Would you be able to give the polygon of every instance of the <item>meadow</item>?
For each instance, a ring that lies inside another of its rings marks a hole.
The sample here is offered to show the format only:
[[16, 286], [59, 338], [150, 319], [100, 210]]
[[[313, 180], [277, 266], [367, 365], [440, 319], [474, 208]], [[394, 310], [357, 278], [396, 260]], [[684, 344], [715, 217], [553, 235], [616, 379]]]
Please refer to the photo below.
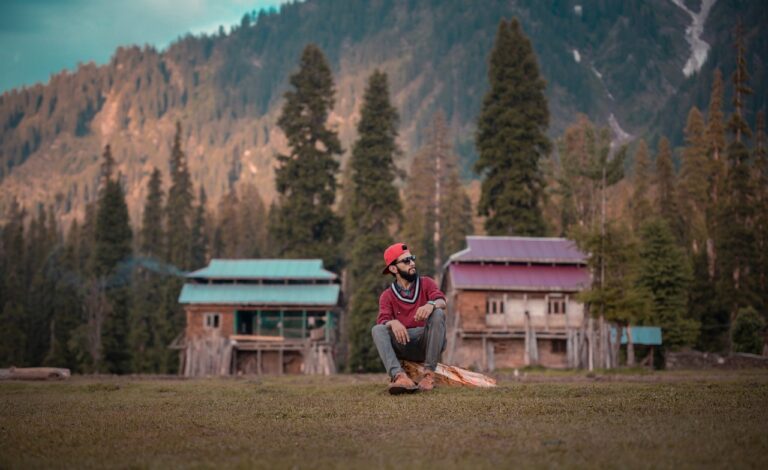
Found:
[[392, 397], [386, 393], [384, 375], [297, 376], [185, 380], [169, 377], [77, 377], [61, 382], [0, 382], [0, 468], [166, 468], [170, 467], [219, 468], [497, 468], [501, 467], [696, 468], [768, 468], [768, 371], [658, 372], [640, 374], [531, 373], [522, 379], [502, 375], [496, 389], [441, 388], [431, 393]]

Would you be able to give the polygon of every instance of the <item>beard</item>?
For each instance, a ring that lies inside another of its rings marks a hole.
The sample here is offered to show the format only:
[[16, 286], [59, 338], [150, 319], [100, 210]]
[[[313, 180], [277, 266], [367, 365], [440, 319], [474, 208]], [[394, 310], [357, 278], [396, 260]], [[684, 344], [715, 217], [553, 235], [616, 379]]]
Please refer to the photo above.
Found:
[[398, 266], [397, 268], [398, 272], [401, 277], [408, 282], [414, 282], [416, 279], [418, 275], [418, 271], [414, 268], [414, 272], [410, 274], [410, 268], [407, 270], [401, 270]]

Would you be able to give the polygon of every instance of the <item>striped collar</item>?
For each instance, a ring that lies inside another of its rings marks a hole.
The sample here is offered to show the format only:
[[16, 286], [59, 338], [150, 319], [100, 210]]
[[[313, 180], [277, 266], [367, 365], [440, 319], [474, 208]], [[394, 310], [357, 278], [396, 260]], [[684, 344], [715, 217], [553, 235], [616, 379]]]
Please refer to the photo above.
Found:
[[403, 297], [400, 293], [398, 286], [396, 285], [397, 281], [394, 281], [391, 286], [391, 288], [395, 296], [400, 300], [407, 303], [411, 304], [415, 303], [419, 295], [420, 285], [420, 276], [417, 276], [415, 282], [415, 287], [413, 287], [413, 296], [410, 298]]

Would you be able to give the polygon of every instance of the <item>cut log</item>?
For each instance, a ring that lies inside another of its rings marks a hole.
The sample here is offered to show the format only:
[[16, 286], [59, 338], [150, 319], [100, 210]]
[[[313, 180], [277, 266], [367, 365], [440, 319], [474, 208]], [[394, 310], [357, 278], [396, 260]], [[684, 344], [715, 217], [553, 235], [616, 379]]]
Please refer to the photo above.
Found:
[[70, 370], [65, 368], [38, 367], [30, 368], [19, 368], [11, 367], [6, 374], [2, 374], [3, 379], [4, 378], [15, 380], [55, 380], [68, 379], [71, 375]]
[[[435, 373], [435, 383], [439, 385], [476, 387], [486, 388], [496, 387], [496, 379], [482, 374], [457, 367], [438, 363]], [[410, 361], [401, 361], [403, 368], [408, 376], [415, 380], [419, 379], [427, 370], [423, 364]]]

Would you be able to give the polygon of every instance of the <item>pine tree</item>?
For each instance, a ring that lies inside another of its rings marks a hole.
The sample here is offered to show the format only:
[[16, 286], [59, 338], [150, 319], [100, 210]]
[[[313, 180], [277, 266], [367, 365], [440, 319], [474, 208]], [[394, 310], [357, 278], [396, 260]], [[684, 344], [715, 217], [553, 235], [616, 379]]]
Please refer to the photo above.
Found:
[[688, 291], [691, 280], [691, 269], [683, 251], [676, 244], [675, 238], [664, 219], [651, 219], [641, 228], [642, 244], [640, 251], [640, 260], [638, 284], [650, 294], [651, 304], [651, 314], [648, 320], [650, 324], [661, 326], [663, 333], [665, 346], [673, 348], [693, 345], [697, 339], [699, 324], [688, 317]]
[[517, 20], [513, 19], [509, 22], [502, 20], [498, 28], [488, 72], [490, 88], [484, 98], [477, 126], [476, 145], [479, 157], [474, 169], [483, 177], [481, 198], [478, 209], [480, 214], [488, 217], [484, 225], [489, 235], [544, 235], [545, 227], [540, 207], [544, 181], [538, 162], [549, 153], [551, 145], [546, 133], [549, 122], [549, 113], [544, 95], [545, 81], [540, 77], [536, 59], [531, 43], [524, 34]]
[[683, 155], [678, 188], [678, 194], [680, 213], [683, 220], [686, 233], [686, 245], [691, 253], [696, 254], [702, 251], [708, 237], [706, 221], [706, 213], [709, 202], [708, 183], [708, 168], [710, 163], [707, 154], [707, 145], [704, 120], [698, 108], [694, 107], [689, 111], [685, 132], [686, 145], [683, 151]]
[[632, 181], [633, 185], [633, 193], [630, 208], [632, 220], [632, 226], [635, 231], [639, 231], [640, 227], [653, 213], [653, 209], [649, 197], [653, 175], [655, 171], [649, 155], [648, 147], [644, 139], [640, 139], [637, 146], [634, 157], [634, 169]]
[[[103, 185], [97, 207], [94, 250], [95, 254], [94, 267], [94, 274], [98, 277], [107, 277], [115, 275], [119, 263], [127, 259], [132, 253], [132, 232], [125, 198], [119, 175], [115, 177], [109, 173], [105, 173]], [[104, 162], [103, 167], [111, 171], [112, 166], [109, 162], [113, 162], [109, 145], [107, 145], [103, 154]]]
[[54, 218], [53, 225], [49, 223], [50, 218], [42, 206], [38, 206], [38, 214], [32, 221], [29, 232], [28, 245], [25, 251], [28, 257], [29, 284], [26, 289], [28, 297], [26, 303], [25, 333], [27, 350], [25, 356], [28, 363], [33, 364], [41, 364], [50, 349], [51, 337], [50, 328], [55, 310], [55, 280], [54, 276], [57, 269], [54, 250], [58, 248], [57, 229]]
[[239, 210], [238, 208], [239, 228], [240, 232], [237, 253], [238, 257], [245, 258], [257, 258], [268, 256], [266, 245], [268, 220], [266, 207], [256, 186], [252, 183], [248, 183], [240, 186]]
[[130, 304], [127, 285], [128, 273], [118, 269], [121, 262], [125, 262], [132, 255], [132, 233], [125, 196], [120, 181], [120, 174], [116, 177], [111, 174], [114, 164], [108, 144], [103, 155], [103, 181], [97, 208], [95, 235], [95, 254], [93, 270], [96, 280], [105, 290], [109, 304], [109, 312], [103, 322], [102, 338], [104, 366], [108, 371], [117, 373], [128, 372], [130, 368], [130, 354], [128, 342]]
[[763, 315], [768, 320], [768, 148], [766, 147], [765, 112], [761, 111], [757, 113], [756, 121], [755, 144], [753, 152], [754, 169], [753, 174], [753, 186], [755, 190], [755, 250], [757, 254], [756, 263], [757, 272], [755, 274], [758, 292], [761, 297], [760, 302], [763, 307]]
[[152, 258], [162, 259], [165, 253], [164, 246], [165, 237], [163, 219], [163, 201], [162, 178], [161, 172], [155, 167], [150, 178], [147, 199], [144, 208], [140, 237], [140, 248], [142, 255]]
[[2, 233], [3, 277], [2, 282], [3, 304], [0, 313], [0, 364], [22, 366], [26, 365], [25, 356], [26, 347], [25, 322], [25, 288], [27, 276], [25, 258], [25, 224], [26, 212], [19, 204], [17, 199], [13, 197], [7, 215], [7, 223], [3, 226]]
[[718, 278], [718, 293], [730, 315], [731, 325], [741, 307], [758, 307], [760, 297], [757, 292], [757, 285], [755, 277], [757, 256], [754, 226], [755, 206], [755, 190], [752, 185], [750, 162], [750, 153], [744, 141], [752, 135], [744, 117], [744, 96], [752, 93], [747, 84], [749, 76], [746, 70], [743, 39], [740, 29], [736, 29], [737, 68], [733, 75], [734, 95], [734, 110], [728, 122], [728, 128], [733, 138], [727, 149], [728, 169], [723, 193], [719, 201], [717, 249]]
[[274, 216], [275, 224], [271, 227], [272, 239], [276, 244], [277, 255], [293, 258], [323, 258], [326, 268], [337, 269], [341, 263], [341, 253], [339, 243], [343, 236], [343, 225], [341, 220], [332, 210], [336, 189], [336, 176], [339, 166], [335, 158], [343, 152], [336, 132], [327, 127], [328, 116], [333, 106], [335, 92], [331, 72], [323, 53], [317, 46], [310, 44], [304, 48], [299, 71], [290, 77], [291, 90], [285, 93], [285, 102], [277, 124], [285, 134], [290, 148], [289, 155], [278, 155], [278, 167], [275, 171], [279, 202], [278, 211]]
[[419, 266], [420, 272], [425, 275], [434, 276], [435, 272], [432, 261], [435, 257], [437, 250], [435, 243], [435, 216], [437, 208], [435, 202], [435, 188], [439, 178], [435, 170], [435, 156], [428, 144], [417, 151], [413, 158], [407, 177], [404, 190], [404, 213], [408, 215], [403, 219], [401, 239], [407, 241], [412, 252], [425, 260], [423, 266]]
[[59, 252], [60, 256], [56, 264], [58, 271], [53, 274], [55, 285], [54, 299], [55, 297], [54, 313], [51, 325], [51, 345], [44, 362], [47, 366], [64, 367], [74, 372], [80, 372], [80, 365], [77, 358], [77, 352], [71, 343], [74, 333], [81, 323], [81, 317], [82, 301], [79, 294], [80, 281], [77, 276], [78, 262], [77, 247], [80, 235], [80, 228], [78, 222], [74, 220], [64, 241], [63, 247]]
[[231, 188], [229, 192], [220, 199], [217, 209], [217, 216], [218, 220], [214, 235], [213, 249], [214, 257], [218, 257], [230, 259], [235, 259], [239, 257], [238, 251], [240, 244], [240, 218], [238, 212], [240, 201], [235, 189]]
[[130, 330], [128, 341], [132, 353], [131, 362], [131, 370], [140, 373], [160, 372], [160, 364], [167, 345], [160, 342], [158, 334], [163, 330], [165, 313], [162, 309], [162, 293], [167, 280], [152, 266], [159, 266], [152, 261], [163, 260], [166, 255], [166, 234], [164, 228], [165, 209], [163, 205], [162, 173], [155, 167], [150, 178], [147, 198], [145, 203], [140, 234], [140, 253], [149, 259], [146, 264], [139, 267], [134, 274], [132, 281], [131, 309], [129, 318]]
[[657, 203], [658, 209], [658, 213], [667, 223], [678, 241], [682, 242], [684, 234], [684, 230], [678, 206], [677, 185], [676, 177], [670, 144], [666, 137], [662, 137], [659, 142], [658, 154], [656, 160], [656, 184], [658, 192], [658, 198]]
[[714, 280], [717, 261], [717, 251], [714, 238], [718, 230], [717, 226], [719, 198], [724, 184], [725, 172], [724, 156], [725, 144], [725, 134], [724, 119], [722, 110], [723, 96], [723, 84], [721, 72], [716, 68], [714, 72], [707, 121], [706, 137], [710, 164], [709, 171], [709, 183], [710, 203], [707, 209], [707, 220], [709, 236], [706, 243], [709, 277]]
[[206, 206], [207, 202], [207, 196], [202, 184], [199, 191], [198, 203], [194, 210], [194, 214], [192, 222], [192, 242], [191, 251], [192, 264], [193, 269], [199, 269], [205, 266], [207, 262], [210, 242], [208, 234], [209, 219]]
[[181, 123], [177, 122], [170, 163], [171, 179], [166, 209], [167, 245], [168, 261], [178, 269], [187, 270], [191, 268], [191, 227], [193, 211], [193, 190], [186, 157], [182, 147], [182, 130]]
[[441, 270], [443, 264], [450, 256], [466, 247], [466, 237], [474, 232], [472, 217], [472, 206], [471, 201], [460, 180], [458, 168], [454, 170], [450, 172], [446, 184], [446, 190], [441, 201], [441, 220], [440, 224], [441, 230], [438, 264]]
[[375, 322], [379, 296], [386, 286], [388, 279], [381, 275], [381, 254], [391, 242], [390, 228], [400, 217], [401, 204], [394, 182], [397, 174], [394, 159], [400, 153], [396, 142], [398, 119], [397, 111], [390, 103], [387, 75], [377, 70], [370, 76], [365, 92], [358, 127], [358, 137], [353, 146], [350, 163], [351, 181], [346, 218], [346, 236], [350, 247], [348, 263], [350, 298], [348, 330], [349, 334], [349, 357], [348, 368], [353, 371], [381, 370], [381, 364], [370, 331]]
[[[607, 221], [603, 224], [596, 224], [590, 227], [574, 227], [571, 233], [581, 249], [590, 254], [588, 263], [594, 279], [589, 288], [579, 293], [579, 299], [585, 304], [587, 312], [602, 324], [607, 320], [624, 327], [643, 323], [648, 316], [648, 293], [637, 283], [638, 249], [635, 238], [627, 227], [614, 221]], [[601, 343], [599, 340], [594, 350], [598, 353], [595, 357], [596, 367], [609, 367], [602, 359], [606, 354], [600, 354]], [[617, 357], [618, 341], [614, 345], [613, 357]]]

